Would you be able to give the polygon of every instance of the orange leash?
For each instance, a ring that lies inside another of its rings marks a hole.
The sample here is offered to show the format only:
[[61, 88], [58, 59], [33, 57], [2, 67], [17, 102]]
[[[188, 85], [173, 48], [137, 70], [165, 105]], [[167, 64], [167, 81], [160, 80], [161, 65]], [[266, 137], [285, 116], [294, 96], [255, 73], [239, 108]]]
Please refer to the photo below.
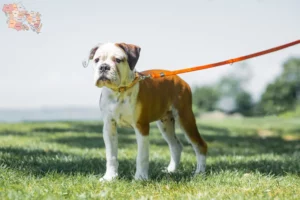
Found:
[[291, 42], [283, 45], [272, 48], [262, 51], [247, 55], [231, 59], [219, 62], [209, 64], [198, 66], [193, 67], [189, 68], [181, 69], [168, 72], [155, 73], [148, 75], [148, 77], [155, 78], [174, 75], [179, 74], [195, 71], [211, 68], [223, 65], [230, 64], [248, 59], [255, 57], [261, 56], [266, 54], [281, 50], [285, 48], [287, 48], [296, 45], [300, 43], [300, 40], [296, 40], [296, 41]]

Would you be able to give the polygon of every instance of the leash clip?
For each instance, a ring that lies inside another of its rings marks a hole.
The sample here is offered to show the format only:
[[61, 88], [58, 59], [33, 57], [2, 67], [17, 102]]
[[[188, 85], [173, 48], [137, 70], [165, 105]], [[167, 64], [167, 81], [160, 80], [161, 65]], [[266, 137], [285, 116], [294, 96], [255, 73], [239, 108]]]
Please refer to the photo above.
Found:
[[148, 78], [152, 78], [151, 77], [150, 73], [149, 75], [143, 75], [139, 77], [140, 82], [141, 81], [144, 80]]

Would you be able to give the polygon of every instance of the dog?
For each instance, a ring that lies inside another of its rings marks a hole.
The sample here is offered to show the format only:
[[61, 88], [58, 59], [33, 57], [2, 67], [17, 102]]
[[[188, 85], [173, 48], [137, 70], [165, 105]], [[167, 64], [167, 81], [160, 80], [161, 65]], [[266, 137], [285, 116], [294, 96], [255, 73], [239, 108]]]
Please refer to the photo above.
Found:
[[177, 75], [158, 78], [154, 79], [144, 77], [152, 73], [166, 73], [166, 70], [149, 70], [138, 73], [135, 69], [140, 54], [141, 48], [135, 45], [123, 43], [106, 43], [97, 45], [90, 50], [87, 61], [82, 64], [87, 67], [91, 61], [94, 69], [94, 84], [102, 90], [100, 97], [100, 109], [103, 114], [103, 136], [106, 149], [106, 171], [100, 181], [110, 181], [114, 179], [118, 176], [118, 141], [117, 126], [132, 127], [135, 132], [137, 144], [136, 172], [134, 176], [136, 180], [148, 180], [149, 158], [149, 135], [150, 123], [156, 121], [158, 127], [162, 135], [168, 144], [171, 155], [171, 159], [166, 172], [174, 172], [178, 167], [183, 147], [181, 143], [175, 135], [175, 122], [179, 125], [188, 140], [192, 145], [196, 155], [197, 163], [194, 175], [205, 172], [206, 160], [207, 144], [199, 134], [192, 109], [192, 97], [191, 90], [188, 84]]

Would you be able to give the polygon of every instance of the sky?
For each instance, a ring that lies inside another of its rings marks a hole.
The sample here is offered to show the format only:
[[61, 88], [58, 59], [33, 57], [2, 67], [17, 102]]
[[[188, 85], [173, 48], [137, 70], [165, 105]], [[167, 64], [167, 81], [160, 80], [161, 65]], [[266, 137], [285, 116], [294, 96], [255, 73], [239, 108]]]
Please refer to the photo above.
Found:
[[[17, 31], [7, 27], [5, 14], [0, 10], [0, 108], [27, 109], [31, 108], [75, 106], [97, 107], [101, 90], [93, 85], [93, 68], [83, 68], [81, 63], [87, 56], [90, 49], [96, 44], [103, 42], [122, 42], [135, 44], [141, 47], [141, 53], [136, 69], [140, 71], [156, 68], [172, 70], [195, 66], [224, 60], [248, 54], [300, 39], [300, 11], [300, 0], [251, 0], [246, 1], [236, 0], [153, 0], [149, 1], [127, 0], [112, 0], [108, 1], [100, 0], [63, 0], [23, 0], [22, 3], [28, 11], [38, 11], [41, 15], [42, 28], [40, 35], [30, 31]], [[252, 93], [257, 100], [269, 82], [274, 80], [282, 70], [282, 63], [292, 56], [300, 56], [300, 44], [281, 51], [246, 61], [246, 63], [252, 71], [252, 79], [247, 85], [248, 91]], [[212, 69], [179, 75], [191, 85], [202, 85], [211, 84], [241, 65], [233, 64]], [[11, 3], [21, 1], [5, 0], [0, 0], [0, 6]]]

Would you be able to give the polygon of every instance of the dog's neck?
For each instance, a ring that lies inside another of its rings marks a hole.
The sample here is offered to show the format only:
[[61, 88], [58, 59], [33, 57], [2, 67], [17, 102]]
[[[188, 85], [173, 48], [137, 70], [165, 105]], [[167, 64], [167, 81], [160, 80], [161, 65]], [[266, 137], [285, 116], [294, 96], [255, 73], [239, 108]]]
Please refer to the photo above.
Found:
[[126, 76], [122, 77], [120, 85], [117, 87], [125, 87], [131, 84], [134, 80], [136, 76], [136, 72], [137, 73], [134, 69], [133, 71], [129, 72]]
[[132, 90], [137, 83], [141, 80], [139, 75], [138, 73], [134, 71], [134, 76], [132, 76], [128, 77], [129, 81], [125, 82], [117, 87], [116, 86], [112, 86], [108, 87], [109, 86], [103, 86], [106, 88], [110, 90], [113, 96], [126, 96], [126, 94], [130, 94], [127, 96], [130, 96], [131, 94], [132, 93], [127, 91], [132, 91]]
[[118, 95], [127, 91], [127, 90], [131, 90], [140, 80], [140, 78], [137, 72], [136, 71], [132, 71], [134, 72], [128, 74], [127, 78], [125, 77], [124, 76], [121, 80], [121, 84], [119, 86], [115, 86], [111, 85], [110, 87], [106, 86], [109, 89], [114, 93], [117, 95]]
[[117, 91], [117, 89], [112, 89], [105, 86], [102, 88], [106, 91], [104, 92], [109, 94], [109, 98], [115, 103], [124, 103], [124, 100], [131, 98], [135, 96], [136, 96], [136, 91], [138, 91], [134, 88], [136, 87], [132, 87], [126, 90], [121, 92]]

